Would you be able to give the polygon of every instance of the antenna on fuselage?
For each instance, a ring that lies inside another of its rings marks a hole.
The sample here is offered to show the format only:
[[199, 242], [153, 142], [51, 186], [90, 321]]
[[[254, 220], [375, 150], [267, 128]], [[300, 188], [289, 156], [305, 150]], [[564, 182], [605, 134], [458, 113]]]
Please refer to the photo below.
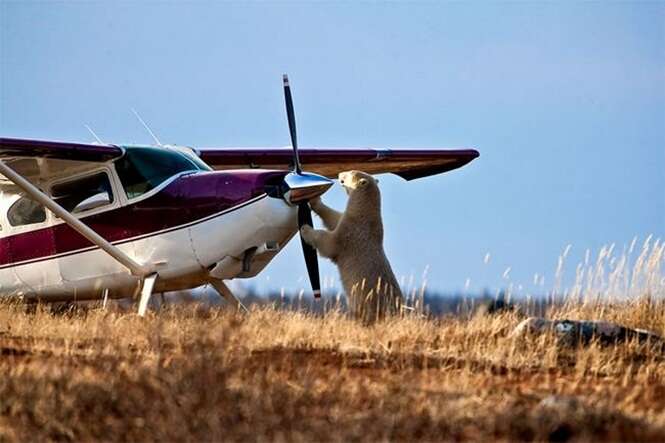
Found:
[[134, 108], [131, 108], [131, 110], [140, 122], [148, 132], [154, 140], [155, 141], [157, 145], [161, 147], [162, 145], [158, 138], [157, 137], [146, 123]]
[[89, 131], [99, 144], [104, 144], [104, 143], [92, 129], [91, 127], [86, 124], [84, 124], [85, 128]]

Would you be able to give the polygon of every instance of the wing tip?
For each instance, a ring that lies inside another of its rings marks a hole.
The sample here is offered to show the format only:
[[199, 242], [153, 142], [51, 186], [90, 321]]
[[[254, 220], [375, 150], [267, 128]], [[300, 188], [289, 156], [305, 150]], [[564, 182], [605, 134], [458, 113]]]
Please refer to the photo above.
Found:
[[396, 172], [395, 174], [408, 181], [431, 176], [436, 175], [458, 169], [464, 166], [479, 157], [480, 155], [479, 151], [473, 149], [463, 150], [462, 155], [455, 161], [441, 165], [428, 166], [423, 168], [407, 171]]

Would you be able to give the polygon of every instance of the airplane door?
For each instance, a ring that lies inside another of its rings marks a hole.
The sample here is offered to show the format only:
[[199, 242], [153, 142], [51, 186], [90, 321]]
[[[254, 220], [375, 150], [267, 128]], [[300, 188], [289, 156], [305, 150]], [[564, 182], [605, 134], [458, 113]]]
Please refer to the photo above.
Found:
[[[51, 187], [51, 195], [54, 200], [98, 234], [111, 241], [118, 236], [116, 226], [123, 225], [116, 220], [118, 216], [119, 203], [107, 170], [100, 170], [54, 183]], [[59, 223], [54, 226], [56, 247], [64, 254], [58, 259], [60, 274], [65, 283], [79, 291], [93, 288], [93, 292], [103, 290], [103, 279], [113, 275], [126, 274], [126, 269], [104, 251], [94, 245], [70, 226], [58, 219]], [[133, 250], [131, 244], [118, 246], [126, 253], [132, 255]]]

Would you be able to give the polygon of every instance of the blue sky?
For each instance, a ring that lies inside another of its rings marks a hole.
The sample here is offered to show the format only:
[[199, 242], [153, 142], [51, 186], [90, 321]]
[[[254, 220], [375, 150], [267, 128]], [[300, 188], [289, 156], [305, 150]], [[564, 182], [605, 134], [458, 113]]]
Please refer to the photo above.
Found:
[[[376, 3], [70, 2], [0, 2], [0, 7], [0, 134], [7, 136], [93, 141], [83, 125], [90, 124], [105, 142], [151, 142], [129, 109], [135, 107], [164, 142], [203, 146], [283, 146], [289, 143], [280, 74], [289, 73], [293, 89], [300, 143], [305, 146], [476, 147], [482, 156], [460, 171], [408, 183], [390, 175], [381, 177], [386, 235], [385, 247], [397, 275], [420, 277], [429, 266], [428, 285], [437, 290], [460, 290], [470, 277], [470, 290], [507, 284], [502, 273], [510, 266], [509, 281], [527, 285], [538, 272], [551, 282], [559, 254], [570, 243], [573, 263], [587, 250], [611, 243], [628, 244], [634, 236], [665, 236], [665, 2]], [[302, 288], [305, 270], [297, 242], [292, 242], [253, 284], [260, 288]], [[325, 198], [331, 205], [342, 208], [346, 199], [338, 188]], [[336, 270], [326, 262], [321, 274], [336, 278]], [[489, 264], [482, 263], [487, 251], [492, 255]]]

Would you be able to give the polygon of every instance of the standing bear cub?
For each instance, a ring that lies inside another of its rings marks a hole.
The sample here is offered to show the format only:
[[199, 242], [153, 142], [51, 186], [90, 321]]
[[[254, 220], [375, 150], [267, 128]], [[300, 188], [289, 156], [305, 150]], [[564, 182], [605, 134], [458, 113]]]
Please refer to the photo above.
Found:
[[316, 230], [307, 224], [301, 228], [301, 235], [305, 242], [316, 248], [321, 256], [328, 258], [337, 264], [343, 286], [349, 302], [349, 309], [354, 317], [368, 324], [400, 312], [402, 300], [402, 293], [383, 249], [383, 230], [380, 195], [378, 181], [368, 174], [360, 171], [347, 171], [339, 174], [339, 182], [345, 189], [349, 197], [344, 213], [338, 212], [322, 203], [320, 199], [315, 199], [310, 203], [311, 207], [322, 220], [327, 230]]

